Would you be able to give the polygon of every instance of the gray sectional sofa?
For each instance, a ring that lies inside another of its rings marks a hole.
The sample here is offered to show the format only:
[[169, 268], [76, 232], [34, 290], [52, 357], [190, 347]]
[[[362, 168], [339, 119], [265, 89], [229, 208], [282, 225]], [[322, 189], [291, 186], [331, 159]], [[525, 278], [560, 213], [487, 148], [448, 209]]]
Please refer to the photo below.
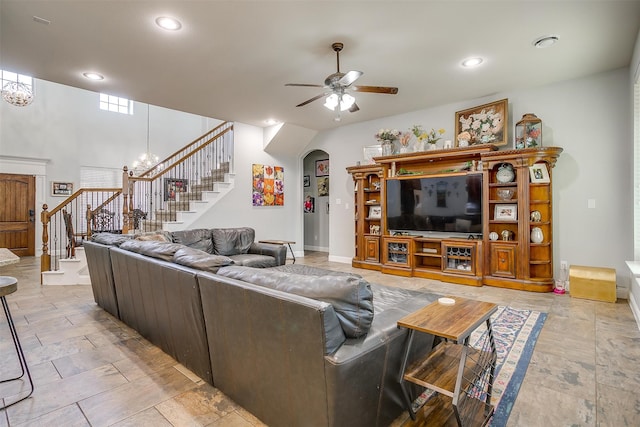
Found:
[[[397, 320], [436, 299], [437, 295], [371, 284], [357, 275], [331, 272], [300, 265], [283, 265], [259, 269], [225, 262], [226, 255], [214, 255], [217, 259], [204, 262], [204, 258], [211, 255], [193, 247], [186, 251], [182, 244], [153, 242], [123, 243], [119, 246], [88, 242], [85, 249], [97, 304], [111, 312], [116, 311], [121, 320], [270, 426], [386, 426], [404, 410], [399, 380], [400, 360], [408, 333], [396, 326]], [[420, 334], [415, 337], [422, 342], [416, 348], [431, 349], [433, 336]], [[191, 261], [178, 265], [174, 260], [179, 251]], [[113, 293], [113, 301], [97, 296]], [[422, 390], [414, 389], [416, 395]]]

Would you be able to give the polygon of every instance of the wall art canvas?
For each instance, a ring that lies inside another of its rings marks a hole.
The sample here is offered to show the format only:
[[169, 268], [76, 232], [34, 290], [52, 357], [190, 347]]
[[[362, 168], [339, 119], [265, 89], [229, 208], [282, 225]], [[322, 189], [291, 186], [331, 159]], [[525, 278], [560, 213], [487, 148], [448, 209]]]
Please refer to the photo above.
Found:
[[253, 206], [284, 206], [284, 167], [256, 164], [252, 164], [252, 200]]
[[54, 196], [71, 196], [73, 193], [73, 183], [69, 182], [52, 182], [51, 195]]
[[318, 196], [328, 196], [329, 194], [329, 177], [321, 177], [317, 179], [318, 192]]
[[304, 213], [314, 213], [315, 209], [315, 198], [309, 195], [307, 195], [304, 202]]
[[455, 134], [459, 146], [479, 144], [492, 144], [498, 146], [507, 145], [507, 139], [508, 99], [504, 99], [461, 111], [455, 112]]
[[164, 178], [164, 201], [174, 201], [179, 200], [179, 194], [188, 191], [188, 179], [170, 178]]
[[329, 159], [325, 159], [323, 160], [316, 160], [315, 164], [316, 172], [315, 174], [317, 178], [318, 177], [325, 176], [329, 176]]

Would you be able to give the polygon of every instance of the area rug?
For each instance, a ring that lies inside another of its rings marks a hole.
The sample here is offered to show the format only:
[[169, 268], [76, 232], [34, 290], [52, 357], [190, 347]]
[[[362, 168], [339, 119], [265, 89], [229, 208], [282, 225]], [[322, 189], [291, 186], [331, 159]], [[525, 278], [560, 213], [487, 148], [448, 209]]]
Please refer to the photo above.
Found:
[[[536, 342], [548, 314], [537, 311], [516, 309], [508, 306], [499, 306], [497, 311], [492, 315], [491, 322], [494, 339], [496, 346], [497, 356], [491, 402], [494, 407], [494, 414], [488, 425], [492, 427], [505, 427], [508, 419], [525, 376]], [[486, 325], [484, 324], [470, 336], [470, 344], [479, 349], [485, 341], [487, 332]], [[428, 400], [433, 394], [428, 391], [417, 400]]]

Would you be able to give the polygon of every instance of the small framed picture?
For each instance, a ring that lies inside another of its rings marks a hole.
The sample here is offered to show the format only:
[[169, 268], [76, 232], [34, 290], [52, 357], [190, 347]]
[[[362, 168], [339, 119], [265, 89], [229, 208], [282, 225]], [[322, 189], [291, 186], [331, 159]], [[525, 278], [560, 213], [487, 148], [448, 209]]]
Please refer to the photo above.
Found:
[[73, 195], [73, 187], [74, 189], [73, 183], [69, 182], [52, 182], [51, 195], [54, 196], [65, 197]]
[[303, 178], [303, 186], [306, 187], [310, 187], [310, 176], [308, 175], [304, 175]]
[[517, 205], [513, 204], [499, 204], [495, 206], [494, 216], [494, 220], [500, 220], [513, 221], [517, 220]]
[[539, 163], [529, 167], [531, 182], [534, 183], [549, 183], [550, 179], [548, 171], [546, 165], [542, 163]]
[[381, 206], [371, 206], [369, 209], [369, 213], [368, 217], [374, 219], [380, 219], [381, 217]]
[[329, 176], [329, 159], [325, 159], [323, 160], [316, 160], [315, 165], [315, 175], [316, 177]]

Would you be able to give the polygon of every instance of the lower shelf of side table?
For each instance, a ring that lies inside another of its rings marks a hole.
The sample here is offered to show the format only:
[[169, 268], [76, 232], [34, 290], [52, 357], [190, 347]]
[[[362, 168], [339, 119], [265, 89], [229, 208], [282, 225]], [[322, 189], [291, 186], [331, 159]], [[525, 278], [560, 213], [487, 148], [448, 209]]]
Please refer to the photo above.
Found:
[[[482, 390], [477, 389], [479, 384], [487, 384], [487, 375], [492, 375], [496, 360], [495, 353], [480, 350], [460, 344], [444, 341], [434, 348], [425, 359], [417, 361], [410, 365], [403, 377], [404, 380], [435, 391], [453, 399], [456, 392], [457, 377], [464, 351], [466, 351], [466, 357], [464, 357], [464, 370], [462, 376], [462, 384], [458, 391], [457, 404], [458, 416], [465, 421], [460, 424], [467, 425], [484, 425], [493, 412], [493, 406], [483, 401]], [[432, 399], [424, 407], [433, 406]], [[449, 402], [451, 406], [451, 399], [443, 399]], [[427, 408], [430, 413], [434, 410]], [[440, 408], [435, 412], [440, 413]], [[432, 421], [430, 414], [428, 418]]]

